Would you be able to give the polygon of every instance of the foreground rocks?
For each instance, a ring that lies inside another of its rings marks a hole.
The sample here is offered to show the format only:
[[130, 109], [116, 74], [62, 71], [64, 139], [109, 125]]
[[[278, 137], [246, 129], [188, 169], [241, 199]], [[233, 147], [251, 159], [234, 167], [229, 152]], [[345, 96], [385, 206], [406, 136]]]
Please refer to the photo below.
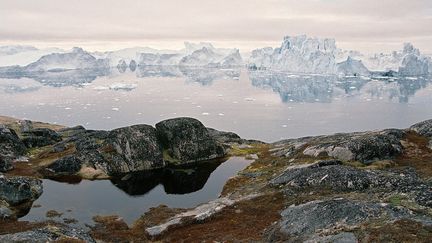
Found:
[[42, 181], [38, 179], [29, 178], [23, 177], [6, 177], [0, 173], [0, 218], [15, 218], [26, 214], [31, 207], [33, 202], [42, 194], [43, 190], [42, 185]]
[[[160, 182], [160, 178], [143, 174], [129, 173], [163, 167], [164, 187], [177, 191], [181, 183], [191, 188], [202, 186], [200, 178], [185, 182], [182, 173], [190, 173], [177, 166], [192, 163], [197, 166], [204, 160], [226, 156], [226, 153], [255, 158], [254, 162], [226, 183], [219, 198], [191, 209], [171, 209], [165, 206], [160, 206], [147, 212], [130, 227], [119, 217], [97, 217], [96, 226], [92, 227], [89, 234], [70, 235], [67, 228], [61, 228], [53, 232], [64, 232], [66, 236], [87, 241], [112, 242], [183, 241], [294, 242], [429, 242], [432, 237], [432, 152], [430, 146], [432, 135], [432, 120], [417, 123], [409, 128], [339, 134], [283, 140], [272, 144], [243, 140], [235, 134], [206, 128], [197, 120], [189, 118], [181, 118], [159, 122], [155, 128], [144, 124], [107, 131], [95, 131], [77, 127], [54, 130], [63, 140], [36, 149], [37, 154], [29, 160], [42, 169], [43, 173], [78, 175], [106, 176], [122, 174], [111, 179], [116, 186], [131, 195], [143, 195]], [[28, 236], [47, 241], [61, 239], [45, 226], [17, 233], [0, 235], [0, 241], [16, 241]], [[38, 197], [32, 193], [0, 200], [0, 215], [15, 214], [14, 198], [23, 198], [23, 202], [30, 202]], [[25, 132], [21, 131], [14, 137], [19, 142]], [[12, 180], [24, 180], [20, 177]], [[34, 147], [26, 150], [34, 151]]]
[[35, 242], [39, 243], [54, 242], [95, 242], [84, 230], [80, 229], [76, 229], [69, 226], [56, 224], [57, 225], [50, 225], [35, 229], [22, 232], [14, 233], [10, 234], [0, 235], [0, 242]]
[[[30, 162], [36, 165], [35, 169], [47, 176], [78, 175], [84, 178], [95, 179], [107, 178], [114, 175], [164, 168], [168, 165], [181, 165], [220, 158], [228, 154], [221, 142], [215, 138], [203, 124], [194, 118], [175, 118], [158, 123], [155, 128], [148, 125], [137, 125], [115, 129], [111, 131], [103, 131], [87, 130], [81, 126], [54, 130], [47, 127], [34, 126], [32, 122], [27, 120], [1, 127], [0, 133], [0, 171], [6, 171], [13, 168], [12, 161], [25, 154], [30, 157]], [[19, 126], [19, 135], [11, 128]], [[218, 139], [225, 136], [219, 134]]]

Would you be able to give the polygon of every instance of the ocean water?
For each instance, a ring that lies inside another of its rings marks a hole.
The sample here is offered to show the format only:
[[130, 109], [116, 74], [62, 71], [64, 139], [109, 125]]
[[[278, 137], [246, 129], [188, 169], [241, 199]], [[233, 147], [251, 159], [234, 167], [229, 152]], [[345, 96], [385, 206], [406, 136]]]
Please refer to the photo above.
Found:
[[119, 72], [116, 68], [109, 72], [75, 71], [47, 73], [24, 77], [0, 78], [0, 114], [4, 115], [72, 126], [80, 124], [90, 129], [110, 129], [140, 123], [153, 125], [161, 120], [174, 117], [185, 116], [197, 118], [209, 127], [238, 133], [242, 137], [272, 142], [285, 138], [387, 128], [405, 128], [419, 121], [432, 118], [432, 86], [430, 77], [382, 78], [340, 77], [316, 75], [300, 75], [280, 72], [258, 71], [251, 71], [244, 69], [189, 69], [174, 67], [141, 67], [134, 71]]

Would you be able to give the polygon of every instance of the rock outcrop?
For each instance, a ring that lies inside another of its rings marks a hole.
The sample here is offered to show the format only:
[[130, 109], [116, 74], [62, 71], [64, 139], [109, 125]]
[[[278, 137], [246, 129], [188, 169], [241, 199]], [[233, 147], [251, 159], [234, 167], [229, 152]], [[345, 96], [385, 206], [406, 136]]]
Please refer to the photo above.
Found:
[[392, 158], [401, 153], [403, 149], [400, 141], [403, 137], [406, 131], [395, 129], [382, 130], [384, 131], [371, 132], [343, 133], [325, 136], [309, 137], [278, 142], [277, 144], [285, 146], [285, 150], [288, 155], [295, 152], [299, 149], [302, 149], [302, 154], [315, 157], [323, 156], [327, 156], [346, 161], [353, 161], [355, 160], [367, 164], [377, 160], [382, 160]]
[[[111, 131], [99, 131], [87, 130], [81, 126], [59, 130], [58, 135], [64, 139], [52, 145], [52, 154], [61, 153], [61, 157], [54, 160], [46, 167], [46, 175], [73, 175], [77, 174], [87, 178], [104, 177], [127, 173], [157, 169], [166, 167], [168, 163], [179, 165], [223, 157], [226, 153], [224, 148], [199, 121], [191, 118], [175, 118], [158, 123], [155, 128], [148, 125], [137, 125], [115, 129]], [[33, 129], [32, 134], [39, 130]]]
[[[319, 200], [299, 205], [290, 206], [281, 212], [282, 218], [273, 233], [279, 232], [290, 237], [293, 242], [307, 240], [309, 235], [313, 235], [319, 231], [329, 230], [335, 227], [344, 227], [354, 226], [371, 219], [381, 217], [389, 217], [393, 219], [411, 215], [408, 210], [402, 210], [383, 204], [371, 203], [367, 203], [360, 201], [355, 201], [342, 198], [337, 198], [323, 201]], [[278, 240], [273, 238], [274, 236], [270, 235], [269, 241]]]
[[428, 120], [421, 122], [413, 125], [413, 126], [410, 127], [410, 129], [416, 132], [420, 135], [428, 138], [429, 140], [428, 148], [429, 147], [432, 151], [432, 120]]
[[31, 207], [32, 203], [41, 195], [43, 190], [42, 185], [42, 181], [38, 179], [29, 178], [23, 177], [6, 177], [0, 174], [0, 213], [3, 218], [12, 218], [21, 216], [26, 214]]
[[41, 147], [54, 144], [61, 141], [63, 139], [62, 138], [58, 133], [51, 129], [47, 128], [38, 128], [36, 129], [31, 129], [28, 131], [22, 132], [22, 136], [23, 136], [22, 140], [26, 147], [28, 148]]
[[180, 164], [214, 159], [216, 158], [223, 157], [226, 153], [224, 149], [210, 134], [205, 126], [198, 120], [191, 118], [177, 118], [163, 121], [157, 124], [156, 125], [157, 135], [164, 149], [164, 159], [171, 163]]
[[4, 172], [8, 170], [12, 169], [12, 161], [18, 157], [24, 154], [26, 150], [26, 148], [24, 144], [19, 138], [15, 131], [4, 126], [0, 125], [0, 172], [2, 171]]
[[164, 167], [164, 162], [162, 156], [162, 150], [156, 136], [156, 129], [148, 125], [137, 125], [133, 126], [116, 129], [109, 132], [103, 144], [103, 156], [108, 162], [108, 173], [125, 173], [133, 171], [140, 171]]
[[36, 229], [15, 233], [0, 235], [0, 242], [34, 242], [38, 243], [53, 242], [89, 242], [91, 243], [95, 241], [88, 233], [81, 229], [77, 229], [73, 227], [65, 225], [55, 224], [57, 225], [51, 225]]
[[290, 193], [292, 190], [299, 191], [310, 189], [328, 189], [337, 192], [361, 192], [371, 190], [389, 193], [399, 192], [412, 194], [413, 198], [421, 205], [432, 207], [432, 192], [429, 185], [421, 180], [414, 171], [410, 170], [397, 173], [387, 171], [371, 170], [364, 170], [349, 166], [341, 165], [341, 161], [320, 161], [310, 165], [289, 167], [280, 175], [271, 181], [271, 185], [285, 185], [286, 192]]

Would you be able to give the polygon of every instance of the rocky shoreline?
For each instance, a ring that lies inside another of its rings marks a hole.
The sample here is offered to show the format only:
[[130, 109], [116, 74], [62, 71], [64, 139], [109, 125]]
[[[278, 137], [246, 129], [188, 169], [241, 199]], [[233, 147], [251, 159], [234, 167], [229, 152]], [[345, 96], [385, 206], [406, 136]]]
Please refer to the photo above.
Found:
[[[123, 242], [174, 241], [181, 239], [192, 242], [208, 241], [303, 242], [428, 242], [432, 237], [432, 147], [432, 120], [423, 121], [405, 129], [391, 129], [290, 139], [268, 144], [257, 141], [241, 139], [237, 134], [206, 128], [200, 121], [190, 118], [178, 118], [162, 121], [154, 127], [146, 125], [136, 125], [108, 131], [92, 131], [80, 126], [69, 128], [42, 123], [1, 117], [0, 123], [0, 242], [31, 241]], [[94, 219], [96, 224], [86, 232], [58, 222], [27, 222], [17, 221], [18, 217], [25, 215], [43, 191], [40, 179], [67, 175], [87, 179], [105, 179], [118, 175], [201, 162], [233, 155], [240, 156], [259, 155], [253, 163], [227, 182], [219, 198], [192, 209], [173, 209], [163, 206], [153, 208], [130, 226], [117, 216], [99, 216]]]

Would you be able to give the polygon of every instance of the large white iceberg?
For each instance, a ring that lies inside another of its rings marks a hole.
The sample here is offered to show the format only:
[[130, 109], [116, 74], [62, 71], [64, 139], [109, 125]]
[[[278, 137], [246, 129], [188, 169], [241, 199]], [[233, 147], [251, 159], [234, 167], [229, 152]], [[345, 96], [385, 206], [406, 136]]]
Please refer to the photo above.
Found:
[[416, 48], [410, 43], [405, 43], [402, 51], [394, 51], [388, 54], [381, 53], [370, 56], [363, 56], [362, 59], [365, 65], [369, 70], [376, 71], [398, 71], [400, 75], [407, 76], [427, 75], [431, 69], [429, 67], [431, 64], [431, 59], [421, 54], [420, 50]]
[[269, 69], [293, 72], [298, 73], [309, 73], [332, 74], [336, 73], [337, 69], [335, 55], [338, 51], [334, 39], [325, 39], [311, 38], [304, 35], [299, 36], [286, 36], [283, 41], [281, 47], [277, 48], [273, 50], [269, 48], [260, 49], [253, 51], [248, 66], [260, 69]]
[[52, 71], [77, 70], [82, 69], [94, 69], [107, 68], [108, 64], [105, 59], [97, 59], [89, 53], [80, 48], [74, 47], [71, 52], [63, 53], [54, 53], [41, 57], [39, 60], [24, 67], [24, 71], [29, 72]]

